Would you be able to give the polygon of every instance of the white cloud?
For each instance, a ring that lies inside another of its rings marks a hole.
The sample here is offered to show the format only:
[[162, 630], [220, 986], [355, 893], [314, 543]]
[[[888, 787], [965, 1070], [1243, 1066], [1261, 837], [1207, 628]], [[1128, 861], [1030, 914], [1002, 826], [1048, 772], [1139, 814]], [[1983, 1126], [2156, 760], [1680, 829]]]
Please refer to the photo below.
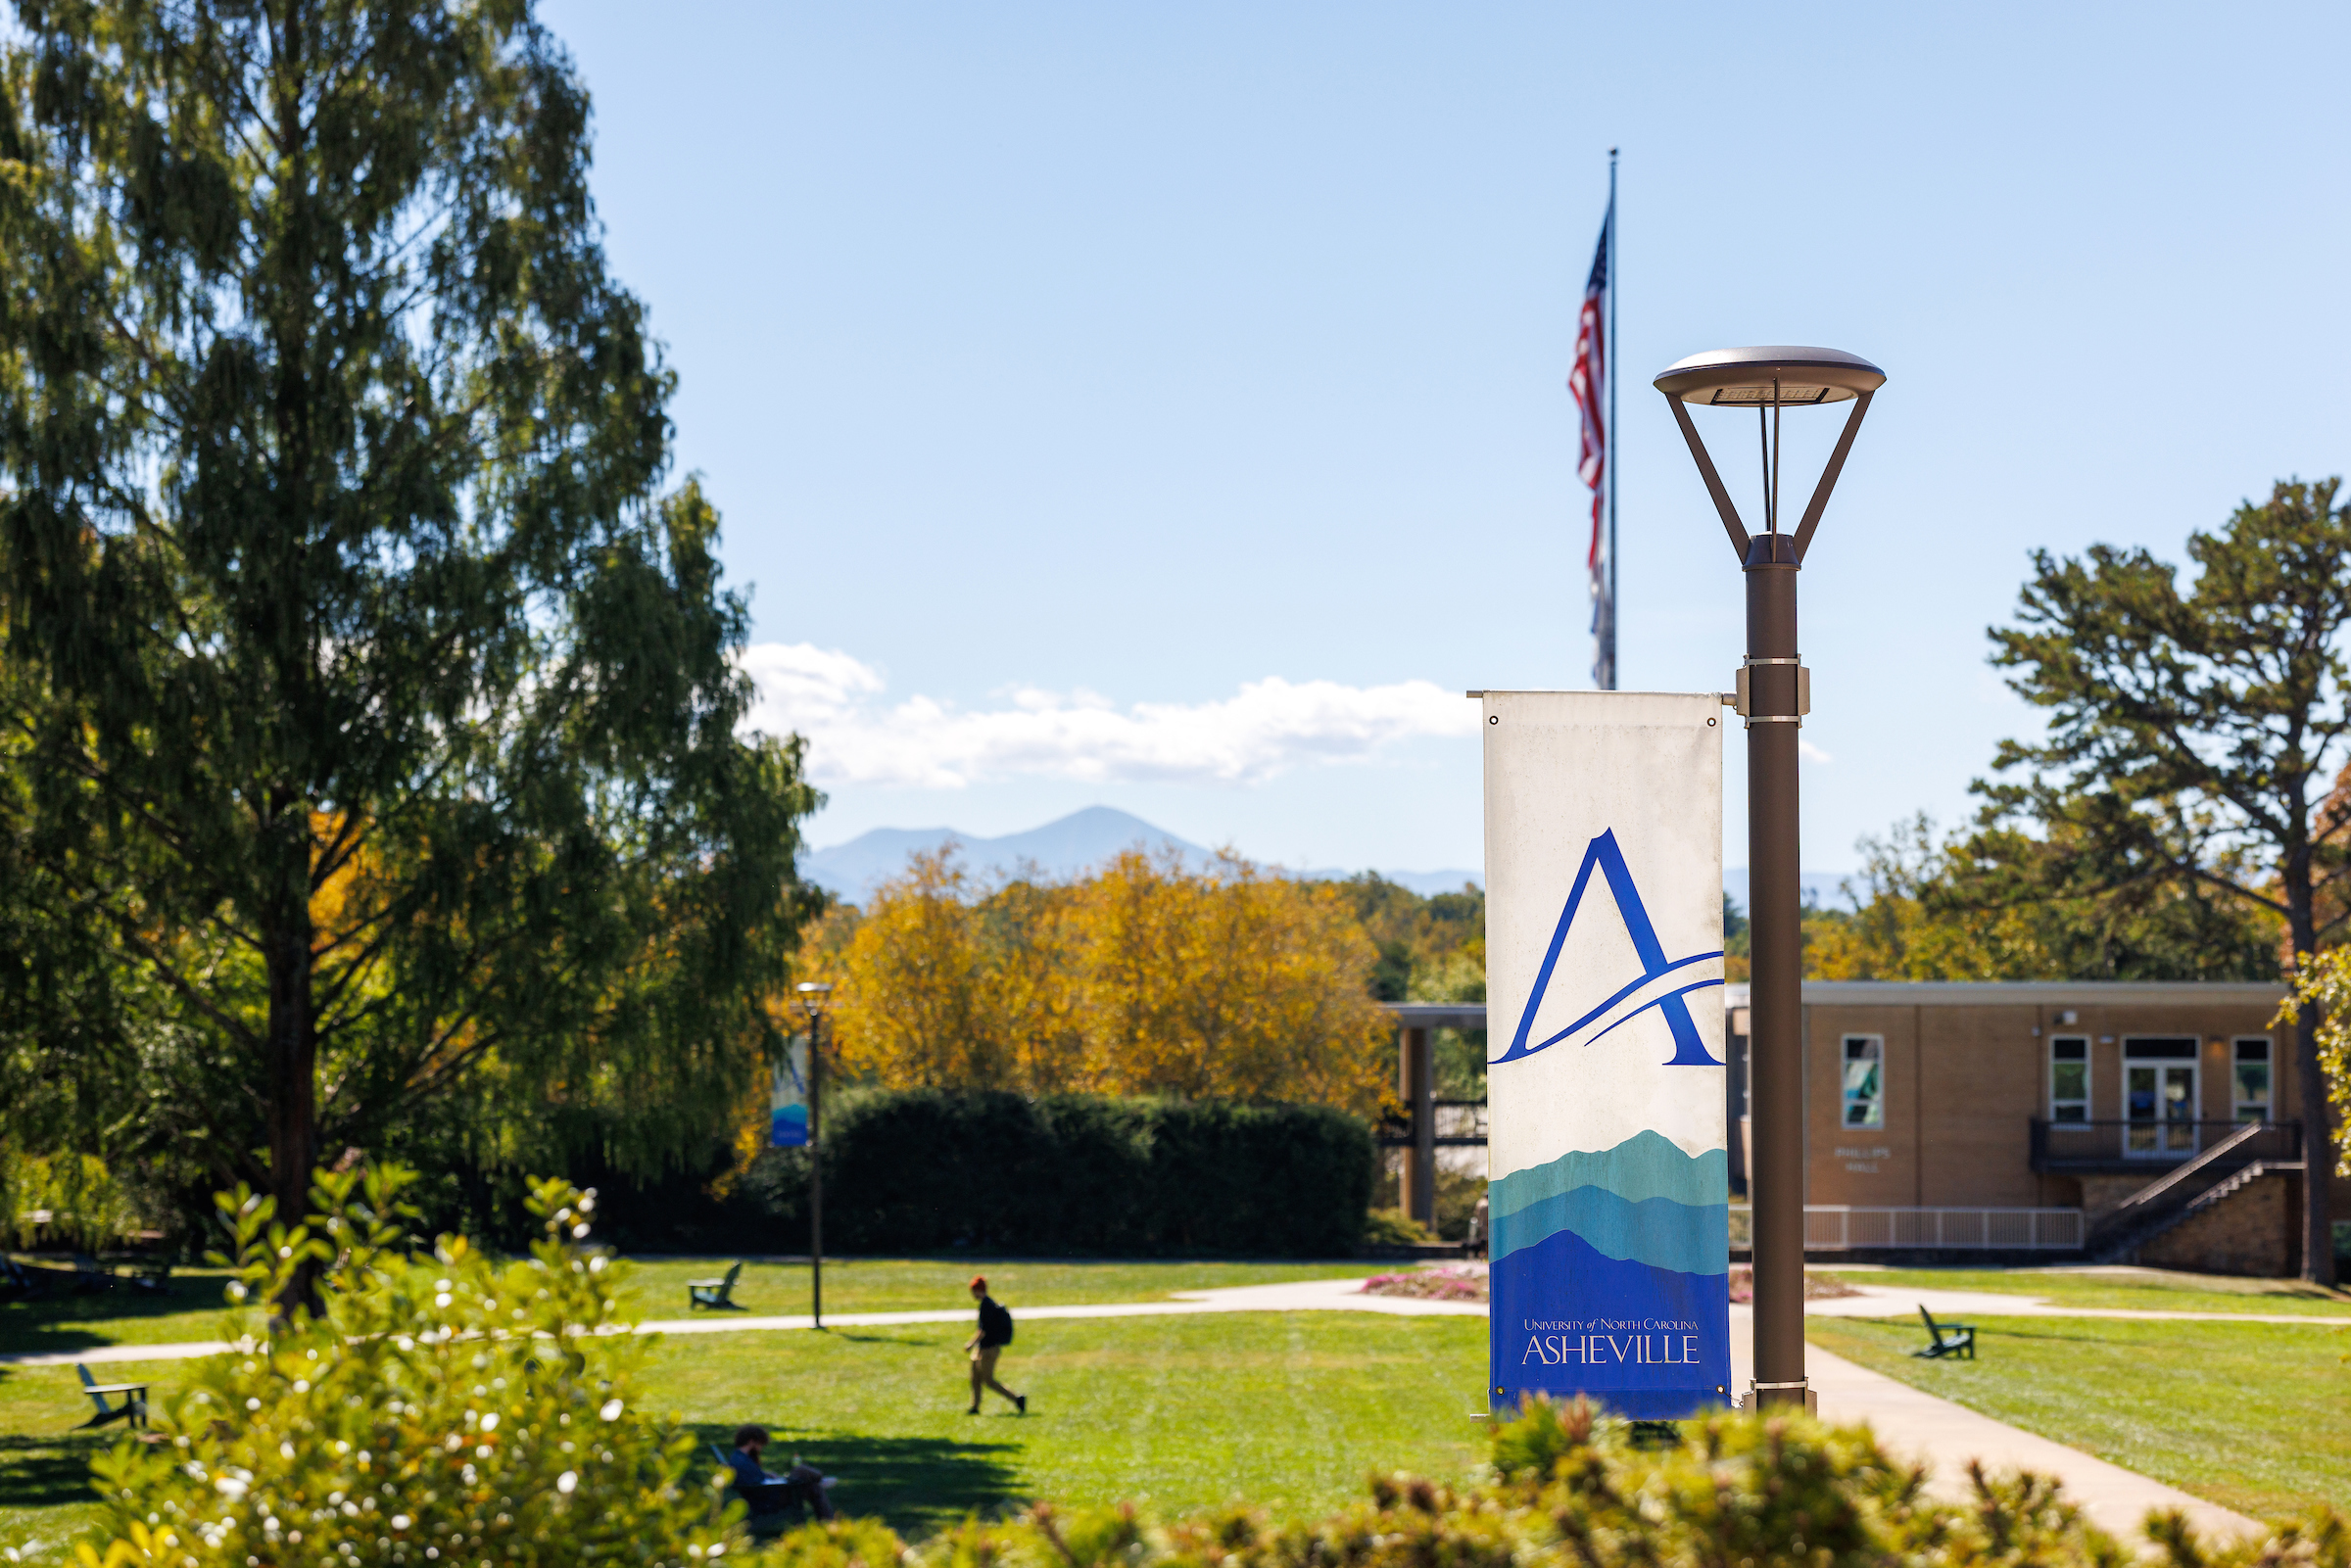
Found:
[[967, 710], [919, 694], [888, 704], [882, 674], [849, 654], [806, 644], [758, 643], [746, 649], [741, 662], [760, 690], [750, 725], [775, 735], [795, 730], [809, 738], [811, 773], [819, 783], [952, 787], [1024, 775], [1088, 782], [1254, 783], [1305, 764], [1367, 762], [1393, 742], [1427, 736], [1467, 737], [1477, 731], [1477, 705], [1423, 680], [1363, 689], [1326, 681], [1293, 683], [1274, 676], [1245, 684], [1229, 698], [1200, 703], [1135, 703], [1124, 710], [1092, 690], [1058, 692], [1024, 687], [1002, 692], [997, 706]]
[[1824, 765], [1834, 762], [1832, 755], [1810, 741], [1799, 736], [1797, 746], [1800, 757]]

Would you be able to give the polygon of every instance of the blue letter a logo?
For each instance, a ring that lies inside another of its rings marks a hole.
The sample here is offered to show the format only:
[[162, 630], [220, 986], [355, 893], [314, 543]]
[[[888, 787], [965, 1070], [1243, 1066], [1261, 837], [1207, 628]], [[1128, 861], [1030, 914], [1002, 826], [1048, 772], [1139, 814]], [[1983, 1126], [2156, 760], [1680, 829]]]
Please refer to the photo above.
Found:
[[[1689, 980], [1680, 971], [1723, 956], [1720, 949], [1669, 960], [1662, 949], [1612, 832], [1605, 830], [1588, 847], [1509, 1049], [1492, 1063], [1498, 1067], [1570, 1039], [1586, 1046], [1654, 1007], [1664, 1018], [1675, 1043], [1675, 1053], [1665, 1066], [1722, 1066], [1706, 1050], [1685, 1000], [1688, 992], [1723, 984], [1720, 976]], [[1596, 867], [1601, 868], [1643, 973], [1562, 1029], [1531, 1044], [1529, 1035]]]

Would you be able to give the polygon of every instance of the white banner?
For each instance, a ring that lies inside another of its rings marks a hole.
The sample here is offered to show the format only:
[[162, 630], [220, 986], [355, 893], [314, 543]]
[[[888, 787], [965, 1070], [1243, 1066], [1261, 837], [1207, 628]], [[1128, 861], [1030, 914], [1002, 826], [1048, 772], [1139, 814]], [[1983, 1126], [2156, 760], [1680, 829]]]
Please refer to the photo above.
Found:
[[1524, 1394], [1586, 1394], [1626, 1417], [1670, 1419], [1729, 1398], [1721, 832], [1723, 719], [1717, 695], [1593, 692], [1484, 693], [1493, 1401], [1511, 1405]]

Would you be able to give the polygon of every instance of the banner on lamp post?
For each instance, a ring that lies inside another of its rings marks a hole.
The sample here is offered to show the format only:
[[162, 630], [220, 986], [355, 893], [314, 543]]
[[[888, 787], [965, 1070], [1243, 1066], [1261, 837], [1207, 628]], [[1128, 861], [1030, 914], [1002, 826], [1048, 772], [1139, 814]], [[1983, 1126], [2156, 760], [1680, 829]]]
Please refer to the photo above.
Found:
[[1714, 693], [1487, 692], [1483, 694], [1488, 958], [1491, 1397], [1496, 1404], [1582, 1393], [1628, 1418], [1671, 1419], [1728, 1402], [1730, 1384], [1721, 835], [1723, 712]]
[[791, 1038], [784, 1059], [776, 1065], [771, 1089], [771, 1146], [779, 1148], [805, 1147], [809, 1141], [808, 1085], [808, 1039], [805, 1035]]

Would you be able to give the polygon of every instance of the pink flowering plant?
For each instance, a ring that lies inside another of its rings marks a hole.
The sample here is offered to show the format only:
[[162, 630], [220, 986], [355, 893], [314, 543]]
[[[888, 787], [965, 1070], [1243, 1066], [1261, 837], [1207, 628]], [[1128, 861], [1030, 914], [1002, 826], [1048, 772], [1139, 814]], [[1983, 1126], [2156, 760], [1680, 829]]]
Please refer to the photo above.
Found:
[[125, 1442], [93, 1465], [111, 1513], [104, 1544], [77, 1547], [84, 1568], [297, 1568], [301, 1565], [468, 1568], [601, 1563], [686, 1568], [722, 1555], [742, 1504], [724, 1510], [690, 1437], [643, 1415], [633, 1393], [648, 1345], [616, 1317], [622, 1267], [585, 1249], [595, 1198], [556, 1180], [538, 1184], [529, 1205], [546, 1232], [526, 1259], [501, 1264], [452, 1236], [413, 1259], [403, 1249], [403, 1170], [318, 1175], [311, 1217], [290, 1226], [246, 1189], [219, 1199], [238, 1250], [230, 1303], [294, 1300], [309, 1281], [317, 1307], [294, 1311], [203, 1363], [162, 1408], [154, 1442]]
[[1489, 1298], [1488, 1279], [1483, 1272], [1469, 1269], [1435, 1268], [1379, 1274], [1365, 1280], [1361, 1293], [1367, 1294], [1443, 1301], [1483, 1302]]

